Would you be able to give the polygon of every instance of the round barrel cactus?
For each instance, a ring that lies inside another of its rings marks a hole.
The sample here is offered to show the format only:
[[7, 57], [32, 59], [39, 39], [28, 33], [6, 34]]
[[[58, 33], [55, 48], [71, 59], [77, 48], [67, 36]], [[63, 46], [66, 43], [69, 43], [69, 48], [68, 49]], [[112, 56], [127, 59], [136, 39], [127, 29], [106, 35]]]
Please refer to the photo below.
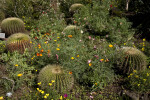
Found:
[[75, 25], [69, 25], [65, 28], [64, 28], [63, 32], [70, 31], [78, 29], [79, 28]]
[[13, 34], [15, 33], [24, 32], [25, 32], [25, 28], [24, 23], [21, 19], [13, 17], [9, 17], [11, 18], [7, 18], [2, 21], [1, 26], [2, 32], [4, 32], [6, 37], [8, 37]]
[[[46, 89], [50, 89], [49, 86], [49, 82], [50, 84], [51, 82], [52, 84], [51, 87], [56, 90], [56, 91], [60, 93], [64, 91], [68, 91], [72, 89], [74, 83], [74, 79], [71, 73], [70, 75], [69, 72], [66, 71], [61, 68], [61, 66], [55, 65], [48, 65], [44, 67], [40, 72], [38, 76], [38, 82], [41, 82], [41, 88]], [[53, 82], [53, 84], [52, 81], [54, 81], [56, 82]]]
[[30, 37], [29, 36], [29, 35], [22, 33], [18, 33], [14, 34], [8, 37], [8, 39], [6, 41], [6, 49], [11, 52], [18, 51], [20, 53], [24, 53], [26, 47], [27, 48], [30, 50], [32, 49], [32, 44], [30, 43], [31, 41]]
[[119, 65], [120, 69], [124, 74], [128, 74], [133, 72], [133, 70], [137, 70], [137, 71], [141, 70], [145, 70], [147, 65], [147, 57], [144, 53], [137, 49], [132, 47], [124, 47], [120, 49], [121, 55], [122, 56], [118, 59], [120, 60], [119, 63], [120, 61]]
[[69, 9], [69, 11], [74, 13], [83, 7], [85, 6], [83, 4], [75, 3], [74, 5], [73, 3]]

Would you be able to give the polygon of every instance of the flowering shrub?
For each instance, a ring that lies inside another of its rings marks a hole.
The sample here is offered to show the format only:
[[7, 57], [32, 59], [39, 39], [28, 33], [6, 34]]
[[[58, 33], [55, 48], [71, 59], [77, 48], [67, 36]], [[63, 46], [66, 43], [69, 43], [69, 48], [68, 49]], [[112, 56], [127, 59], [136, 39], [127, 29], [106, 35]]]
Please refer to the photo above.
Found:
[[126, 87], [129, 88], [129, 89], [134, 91], [138, 93], [149, 93], [150, 91], [150, 84], [149, 86], [150, 82], [150, 68], [144, 71], [138, 71], [134, 70], [133, 73], [129, 74], [127, 78], [126, 79], [127, 82]]

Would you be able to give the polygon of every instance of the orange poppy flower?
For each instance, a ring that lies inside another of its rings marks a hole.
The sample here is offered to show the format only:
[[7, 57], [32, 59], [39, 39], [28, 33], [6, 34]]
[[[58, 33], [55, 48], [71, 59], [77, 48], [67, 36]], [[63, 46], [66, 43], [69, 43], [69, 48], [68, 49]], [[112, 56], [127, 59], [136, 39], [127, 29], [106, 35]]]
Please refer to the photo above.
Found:
[[43, 49], [39, 52], [43, 52], [44, 50]]
[[72, 74], [72, 72], [69, 72], [69, 74]]
[[35, 54], [38, 56], [40, 56], [40, 53]]
[[72, 35], [68, 35], [69, 38], [72, 38]]

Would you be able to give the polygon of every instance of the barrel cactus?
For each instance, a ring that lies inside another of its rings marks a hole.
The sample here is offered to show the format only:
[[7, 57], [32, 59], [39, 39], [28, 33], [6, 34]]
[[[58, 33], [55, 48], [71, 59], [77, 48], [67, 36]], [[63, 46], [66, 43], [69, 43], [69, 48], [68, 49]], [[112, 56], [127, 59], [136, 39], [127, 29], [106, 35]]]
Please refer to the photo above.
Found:
[[83, 4], [75, 3], [74, 5], [73, 3], [69, 9], [69, 11], [75, 13], [76, 12], [83, 7], [85, 6]]
[[14, 34], [8, 37], [7, 41], [6, 42], [6, 49], [11, 52], [18, 51], [20, 53], [24, 53], [26, 47], [27, 48], [30, 50], [31, 50], [32, 46], [30, 37], [29, 36], [29, 35], [22, 33], [17, 33], [15, 34]]
[[0, 53], [3, 53], [5, 50], [6, 49], [5, 45], [5, 41], [0, 41]]
[[68, 91], [72, 89], [74, 83], [74, 79], [72, 75], [70, 73], [69, 75], [69, 71], [67, 74], [67, 71], [62, 69], [61, 66], [55, 65], [48, 65], [44, 67], [40, 72], [38, 76], [38, 82], [41, 82], [41, 88], [46, 89], [51, 89], [49, 88], [48, 87], [50, 82], [51, 83], [52, 81], [56, 81], [52, 83], [51, 87], [56, 90], [56, 91], [60, 93], [64, 91]]
[[8, 37], [13, 34], [15, 33], [24, 32], [25, 32], [25, 28], [24, 23], [21, 19], [13, 17], [9, 17], [11, 18], [7, 18], [2, 21], [1, 26], [2, 32], [4, 32], [6, 36], [7, 37]]
[[131, 47], [124, 47], [120, 49], [121, 55], [120, 59], [119, 57], [119, 63], [120, 61], [119, 65], [120, 69], [124, 74], [128, 74], [133, 72], [133, 70], [137, 70], [137, 71], [141, 70], [145, 70], [147, 65], [147, 61], [145, 60], [147, 60], [147, 56], [139, 50], [135, 48]]
[[73, 29], [73, 31], [78, 29], [79, 28], [75, 25], [69, 25], [65, 28], [64, 28], [63, 32], [72, 31]]

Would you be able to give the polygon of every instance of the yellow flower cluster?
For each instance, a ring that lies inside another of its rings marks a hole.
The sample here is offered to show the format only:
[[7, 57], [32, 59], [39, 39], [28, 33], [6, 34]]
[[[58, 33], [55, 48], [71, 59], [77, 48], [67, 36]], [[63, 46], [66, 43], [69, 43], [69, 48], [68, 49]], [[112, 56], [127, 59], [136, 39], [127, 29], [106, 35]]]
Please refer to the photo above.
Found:
[[2, 95], [0, 98], [0, 100], [3, 100], [4, 99]]

